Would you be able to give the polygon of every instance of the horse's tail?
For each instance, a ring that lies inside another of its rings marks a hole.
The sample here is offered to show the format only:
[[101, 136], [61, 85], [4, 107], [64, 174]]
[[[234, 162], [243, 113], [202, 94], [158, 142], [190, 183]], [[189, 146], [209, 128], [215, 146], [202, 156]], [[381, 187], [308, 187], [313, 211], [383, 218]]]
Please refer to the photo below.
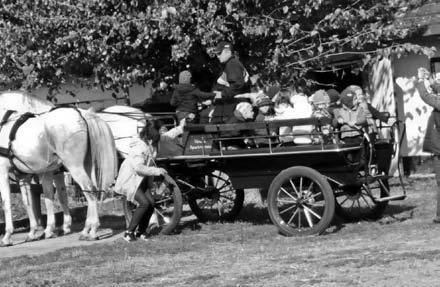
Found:
[[87, 171], [90, 171], [91, 178], [95, 186], [100, 190], [107, 190], [114, 181], [117, 174], [117, 157], [114, 138], [109, 126], [93, 112], [81, 110], [81, 113], [86, 122], [88, 128], [89, 148], [89, 154], [86, 158], [85, 166]]

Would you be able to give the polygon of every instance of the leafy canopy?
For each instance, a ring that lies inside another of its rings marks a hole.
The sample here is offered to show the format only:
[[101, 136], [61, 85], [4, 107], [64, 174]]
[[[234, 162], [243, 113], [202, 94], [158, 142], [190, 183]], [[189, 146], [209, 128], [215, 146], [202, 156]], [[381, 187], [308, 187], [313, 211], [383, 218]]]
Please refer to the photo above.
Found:
[[195, 70], [212, 69], [215, 58], [205, 53], [220, 40], [232, 41], [240, 57], [252, 74], [259, 73], [262, 79], [271, 82], [288, 83], [303, 77], [310, 71], [332, 69], [331, 58], [340, 55], [362, 55], [365, 66], [379, 56], [412, 52], [430, 54], [432, 49], [402, 42], [418, 29], [409, 25], [405, 25], [395, 19], [408, 11], [423, 4], [422, 0], [228, 0], [171, 0], [167, 1], [129, 0], [3, 0], [0, 9], [0, 83], [7, 87], [32, 89], [44, 85], [54, 91], [62, 84], [73, 79], [92, 78], [89, 84], [108, 90], [127, 92], [132, 84], [141, 84], [150, 79], [172, 82], [179, 69], [189, 64]]

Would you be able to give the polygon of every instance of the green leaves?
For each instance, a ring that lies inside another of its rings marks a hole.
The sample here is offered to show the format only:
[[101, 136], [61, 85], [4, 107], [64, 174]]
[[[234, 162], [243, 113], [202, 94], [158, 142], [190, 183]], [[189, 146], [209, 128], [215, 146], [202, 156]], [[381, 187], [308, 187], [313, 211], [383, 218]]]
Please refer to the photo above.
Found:
[[201, 44], [204, 50], [214, 46], [219, 40], [228, 40], [233, 42], [242, 60], [253, 72], [261, 74], [263, 80], [292, 82], [303, 76], [307, 71], [324, 67], [331, 57], [347, 53], [365, 56], [364, 65], [374, 61], [375, 56], [385, 53], [400, 55], [410, 52], [430, 54], [432, 49], [410, 44], [393, 45], [396, 41], [400, 43], [416, 29], [395, 25], [395, 15], [402, 15], [408, 7], [412, 9], [421, 3], [413, 0], [386, 1], [310, 0], [288, 0], [284, 1], [268, 0], [201, 0], [197, 1], [159, 0], [152, 1], [126, 0], [55, 0], [33, 1], [4, 1], [0, 9], [0, 85], [11, 87], [24, 87], [30, 89], [45, 85], [55, 89], [72, 77], [93, 77], [89, 84], [107, 90], [124, 90], [134, 84], [142, 84], [149, 79], [158, 79], [173, 83], [179, 69], [201, 58], [203, 53], [192, 50], [194, 43]]

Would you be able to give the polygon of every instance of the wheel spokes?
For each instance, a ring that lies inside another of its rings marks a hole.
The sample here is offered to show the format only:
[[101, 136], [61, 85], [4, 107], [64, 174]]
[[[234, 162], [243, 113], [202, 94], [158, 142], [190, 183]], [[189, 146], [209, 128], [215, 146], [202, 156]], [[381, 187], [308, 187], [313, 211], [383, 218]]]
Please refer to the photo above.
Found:
[[310, 214], [314, 215], [316, 218], [320, 220], [321, 218], [321, 216], [320, 216], [315, 212], [311, 209], [306, 206], [304, 206], [304, 209], [308, 211], [309, 213], [310, 211]]
[[286, 190], [282, 187], [280, 187], [280, 190], [284, 192], [285, 194], [291, 198], [296, 201], [298, 199], [296, 198]]
[[[287, 224], [290, 224], [294, 218], [297, 213], [298, 213], [299, 210], [298, 207], [290, 218]], [[295, 207], [294, 205], [293, 207]]]
[[289, 180], [291, 185], [293, 189], [299, 198], [301, 196], [296, 187], [291, 179]]
[[282, 214], [296, 207], [296, 205], [291, 205], [291, 206], [287, 208], [282, 211], [279, 212], [279, 214]]

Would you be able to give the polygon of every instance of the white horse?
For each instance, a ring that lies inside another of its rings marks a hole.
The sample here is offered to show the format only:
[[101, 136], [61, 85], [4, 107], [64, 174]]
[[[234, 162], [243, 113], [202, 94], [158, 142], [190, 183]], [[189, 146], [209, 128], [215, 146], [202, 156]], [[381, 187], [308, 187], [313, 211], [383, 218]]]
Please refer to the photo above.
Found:
[[[152, 117], [148, 114], [146, 114], [139, 109], [127, 106], [116, 105], [104, 109], [96, 114], [107, 123], [111, 130], [114, 138], [116, 150], [122, 158], [126, 157], [129, 151], [129, 147], [133, 137], [139, 137], [139, 133], [146, 124], [147, 120]], [[51, 102], [40, 99], [32, 95], [22, 92], [9, 92], [0, 94], [0, 107], [6, 106], [8, 109], [17, 110], [24, 112], [28, 111], [36, 114], [43, 113], [55, 107]], [[45, 174], [41, 178], [44, 196], [48, 221], [44, 236], [47, 238], [51, 236], [55, 227], [54, 192], [50, 174]], [[62, 176], [57, 178], [55, 173], [55, 185], [57, 190], [57, 194], [64, 214], [63, 230], [66, 234], [70, 229], [71, 219], [69, 210], [67, 204], [67, 195], [65, 191], [65, 185]], [[151, 222], [156, 221], [154, 213]], [[25, 205], [29, 206], [29, 201]], [[28, 196], [22, 198], [28, 198]]]
[[114, 137], [116, 148], [121, 157], [125, 158], [128, 153], [130, 143], [134, 137], [139, 137], [139, 133], [146, 124], [148, 118], [152, 117], [136, 108], [126, 106], [116, 105], [104, 109], [96, 114], [109, 125]]
[[[61, 172], [47, 172], [39, 176], [44, 195], [46, 208], [50, 211], [47, 215], [47, 222], [45, 231], [45, 238], [50, 238], [54, 236], [55, 224], [55, 213], [51, 211], [54, 209], [53, 203], [54, 197], [53, 183], [55, 183], [60, 204], [63, 211], [63, 233], [67, 234], [71, 232], [71, 217], [67, 202], [67, 197], [64, 180], [64, 174]], [[49, 111], [56, 107], [53, 103], [36, 97], [21, 91], [13, 91], [0, 93], [0, 107], [3, 109], [16, 111], [20, 114], [28, 112], [38, 115]], [[30, 177], [23, 177], [18, 179], [18, 184], [22, 193], [22, 199], [33, 225], [33, 220], [36, 216], [34, 208], [31, 208], [33, 194], [30, 193]], [[26, 240], [36, 240], [34, 229], [32, 227]]]
[[[2, 127], [0, 138], [0, 147], [9, 147], [14, 156], [12, 160], [6, 157], [0, 157], [0, 189], [5, 212], [6, 227], [5, 234], [2, 240], [3, 246], [12, 244], [11, 236], [13, 232], [8, 172], [13, 168], [25, 174], [37, 174], [41, 176], [44, 194], [52, 192], [52, 197], [46, 196], [46, 206], [50, 206], [53, 201], [53, 172], [64, 165], [84, 192], [88, 203], [87, 218], [80, 239], [97, 239], [97, 229], [99, 225], [99, 219], [97, 211], [97, 191], [106, 189], [114, 181], [117, 166], [116, 153], [113, 136], [107, 124], [94, 113], [87, 111], [82, 111], [71, 108], [59, 108], [48, 112], [50, 104], [46, 104], [41, 100], [42, 105], [38, 107], [27, 102], [28, 106], [19, 103], [20, 109], [29, 111], [35, 107], [34, 113], [41, 114], [24, 122], [18, 129], [14, 140], [9, 143], [9, 133], [19, 113], [14, 114]], [[22, 188], [23, 199], [29, 215], [30, 225], [29, 239], [35, 238], [36, 221], [29, 199], [29, 189], [24, 182]], [[11, 97], [10, 93], [2, 93], [0, 97], [0, 104], [2, 117], [7, 109], [13, 109], [1, 99]], [[11, 101], [20, 103], [19, 97], [30, 99], [28, 95], [15, 91], [16, 98]], [[54, 226], [54, 219], [48, 210], [48, 226]], [[67, 198], [63, 189], [59, 189], [60, 202]], [[70, 216], [65, 210], [65, 219], [69, 224]], [[62, 181], [55, 180], [56, 183], [65, 185]], [[3, 109], [3, 103], [7, 108]], [[63, 203], [67, 206], [67, 200]]]

